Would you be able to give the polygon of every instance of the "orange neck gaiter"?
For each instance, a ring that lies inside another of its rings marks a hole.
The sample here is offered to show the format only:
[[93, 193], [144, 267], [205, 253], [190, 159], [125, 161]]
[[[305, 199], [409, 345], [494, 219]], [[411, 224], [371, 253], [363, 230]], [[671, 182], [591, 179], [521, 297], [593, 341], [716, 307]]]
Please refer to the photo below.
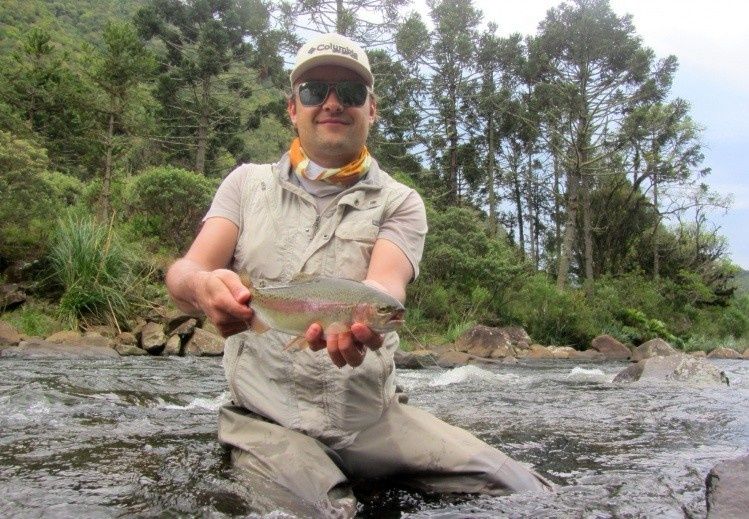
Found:
[[[362, 148], [357, 158], [351, 162], [339, 168], [329, 168], [324, 170], [320, 175], [313, 179], [327, 183], [340, 185], [352, 183], [360, 178], [368, 172], [371, 165], [372, 159], [365, 145]], [[298, 177], [310, 179], [308, 172], [310, 161], [301, 146], [298, 136], [292, 141], [289, 152], [292, 169]]]

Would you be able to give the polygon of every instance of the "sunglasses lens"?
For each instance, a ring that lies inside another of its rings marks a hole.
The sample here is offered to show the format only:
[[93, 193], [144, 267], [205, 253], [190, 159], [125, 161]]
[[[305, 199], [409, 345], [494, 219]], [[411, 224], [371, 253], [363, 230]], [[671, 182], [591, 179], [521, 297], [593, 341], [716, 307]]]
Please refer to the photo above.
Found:
[[341, 103], [345, 106], [354, 106], [358, 107], [363, 105], [367, 97], [367, 89], [365, 85], [359, 82], [347, 81], [342, 81], [335, 85], [337, 95]]
[[328, 83], [317, 81], [309, 81], [307, 82], [301, 83], [298, 90], [301, 103], [305, 106], [317, 106], [323, 103], [323, 102], [327, 96], [328, 90]]
[[327, 97], [330, 87], [334, 88], [339, 101], [346, 107], [351, 106], [359, 107], [365, 103], [368, 93], [366, 85], [353, 81], [343, 81], [336, 83], [329, 84], [321, 81], [307, 81], [299, 85], [298, 92], [301, 103], [305, 106], [318, 106], [322, 104]]

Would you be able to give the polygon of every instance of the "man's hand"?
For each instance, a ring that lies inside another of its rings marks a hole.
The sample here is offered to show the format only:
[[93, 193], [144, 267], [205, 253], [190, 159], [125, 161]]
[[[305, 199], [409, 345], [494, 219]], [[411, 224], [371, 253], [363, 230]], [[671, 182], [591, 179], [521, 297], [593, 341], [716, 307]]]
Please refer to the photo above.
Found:
[[225, 269], [210, 271], [194, 272], [195, 294], [196, 304], [217, 328], [224, 338], [248, 329], [250, 323], [253, 316], [253, 312], [248, 305], [251, 299], [250, 291], [241, 282], [239, 277], [235, 272]]
[[322, 328], [319, 324], [315, 323], [310, 326], [305, 334], [305, 338], [314, 352], [326, 348], [331, 359], [336, 366], [340, 368], [348, 364], [353, 367], [360, 366], [365, 357], [367, 348], [375, 350], [381, 347], [384, 339], [382, 335], [378, 334], [362, 323], [353, 323], [349, 331], [340, 333], [332, 333], [324, 337]]

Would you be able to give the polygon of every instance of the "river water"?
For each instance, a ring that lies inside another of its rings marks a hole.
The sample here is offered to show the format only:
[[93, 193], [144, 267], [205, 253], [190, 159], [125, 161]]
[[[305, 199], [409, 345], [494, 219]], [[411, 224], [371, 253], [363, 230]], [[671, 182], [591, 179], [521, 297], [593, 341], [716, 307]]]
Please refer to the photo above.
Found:
[[[730, 388], [692, 388], [674, 385], [614, 384], [610, 381], [626, 364], [580, 364], [570, 361], [538, 361], [513, 365], [469, 366], [448, 370], [401, 370], [398, 380], [410, 397], [410, 403], [427, 409], [448, 422], [464, 427], [522, 462], [531, 464], [560, 487], [554, 495], [519, 494], [503, 497], [461, 496], [432, 496], [383, 485], [361, 484], [354, 488], [360, 500], [358, 517], [577, 517], [581, 518], [674, 517], [705, 517], [704, 480], [709, 469], [720, 460], [733, 458], [749, 451], [749, 361], [714, 361], [731, 378]], [[253, 508], [256, 496], [230, 468], [226, 452], [215, 440], [217, 408], [228, 398], [219, 358], [130, 358], [101, 360], [74, 360], [0, 358], [0, 517], [44, 518], [175, 517], [260, 517]], [[276, 510], [265, 517], [290, 517]]]

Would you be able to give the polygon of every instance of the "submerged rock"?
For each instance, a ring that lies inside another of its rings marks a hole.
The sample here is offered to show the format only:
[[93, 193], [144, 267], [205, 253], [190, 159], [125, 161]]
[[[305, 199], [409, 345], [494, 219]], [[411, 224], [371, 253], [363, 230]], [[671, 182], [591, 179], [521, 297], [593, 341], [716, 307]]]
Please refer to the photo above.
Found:
[[31, 339], [33, 340], [21, 341], [17, 347], [13, 347], [0, 351], [0, 355], [4, 357], [55, 358], [118, 358], [119, 354], [112, 348], [107, 346], [86, 346], [58, 343], [54, 343], [39, 339]]
[[706, 493], [707, 515], [708, 519], [737, 518], [746, 517], [749, 510], [749, 469], [749, 454], [736, 459], [722, 462], [711, 469], [706, 479]]
[[728, 385], [729, 381], [724, 373], [704, 359], [697, 358], [680, 353], [674, 355], [659, 357], [654, 357], [640, 361], [623, 370], [614, 378], [613, 382], [631, 382], [643, 380], [667, 382], [681, 382], [689, 384], [702, 386], [707, 385]]
[[605, 355], [598, 351], [591, 349], [581, 351], [575, 351], [570, 353], [568, 358], [574, 360], [579, 361], [602, 362], [606, 360]]

